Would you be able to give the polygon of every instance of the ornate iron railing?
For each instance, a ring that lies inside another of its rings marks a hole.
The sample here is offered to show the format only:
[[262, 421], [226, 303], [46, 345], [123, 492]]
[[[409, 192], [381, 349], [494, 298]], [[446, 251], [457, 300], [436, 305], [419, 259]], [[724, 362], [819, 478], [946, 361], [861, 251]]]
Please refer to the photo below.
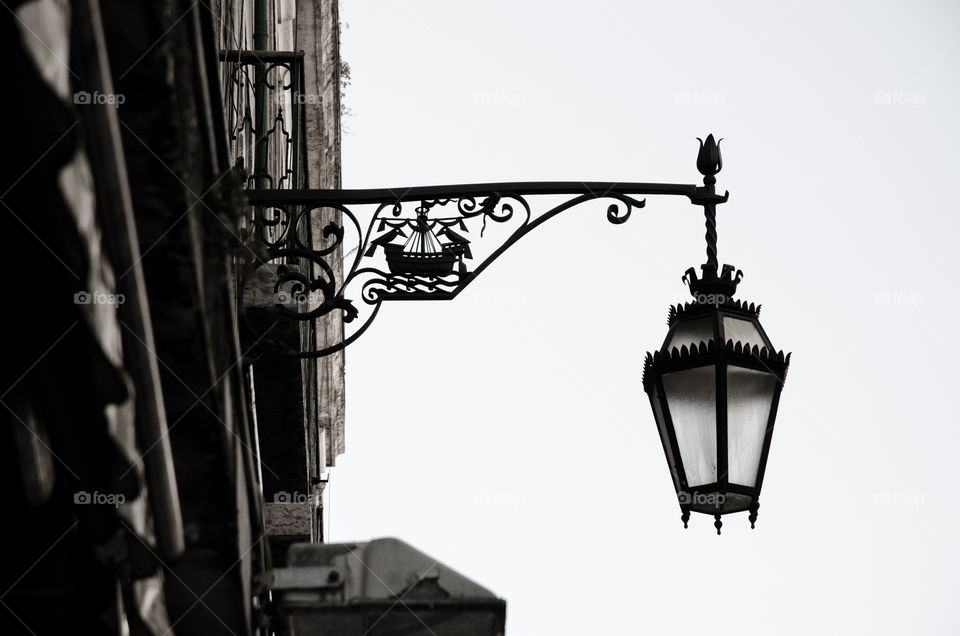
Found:
[[[240, 176], [247, 192], [264, 190], [270, 192], [300, 190], [307, 185], [306, 162], [305, 108], [316, 100], [304, 94], [304, 52], [248, 50], [222, 50], [219, 57], [223, 66], [224, 95], [229, 146], [235, 172]], [[312, 244], [312, 228], [306, 224], [299, 226], [295, 234], [288, 232], [282, 224], [258, 221], [252, 207], [241, 223], [241, 231], [248, 249], [241, 254], [241, 262], [258, 263], [283, 247], [293, 247]], [[277, 261], [286, 270], [303, 272], [305, 277], [316, 278], [316, 262], [289, 253]], [[302, 322], [299, 349], [311, 349], [315, 338], [315, 322]], [[263, 338], [268, 344], [274, 341], [269, 338]]]
[[305, 184], [303, 163], [305, 158], [304, 108], [311, 100], [303, 93], [304, 79], [303, 52], [224, 50], [220, 52], [220, 60], [226, 67], [224, 97], [226, 104], [226, 119], [231, 149], [237, 171], [244, 175], [246, 188], [275, 190], [304, 188]]

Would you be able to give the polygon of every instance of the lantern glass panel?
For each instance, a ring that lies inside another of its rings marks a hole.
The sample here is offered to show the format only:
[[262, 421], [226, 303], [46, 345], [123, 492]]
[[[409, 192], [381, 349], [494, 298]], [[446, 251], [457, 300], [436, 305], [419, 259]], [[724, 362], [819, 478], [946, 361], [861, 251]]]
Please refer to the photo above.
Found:
[[679, 475], [676, 466], [676, 462], [667, 432], [666, 425], [660, 402], [660, 393], [655, 391], [651, 398], [651, 402], [662, 443], [665, 450], [675, 489], [679, 491], [680, 487]]
[[716, 389], [716, 369], [712, 365], [663, 374], [662, 381], [688, 487], [692, 487], [717, 482]]
[[772, 401], [776, 386], [777, 378], [770, 373], [733, 366], [727, 366], [727, 425], [728, 447], [728, 470], [729, 482], [751, 487], [755, 487]]
[[667, 347], [667, 351], [675, 348], [679, 349], [683, 346], [699, 345], [702, 342], [709, 342], [714, 339], [714, 335], [713, 320], [709, 317], [678, 323], [676, 329]]
[[732, 340], [734, 343], [738, 342], [763, 347], [767, 346], [765, 342], [754, 323], [750, 321], [728, 316], [723, 316], [724, 341]]

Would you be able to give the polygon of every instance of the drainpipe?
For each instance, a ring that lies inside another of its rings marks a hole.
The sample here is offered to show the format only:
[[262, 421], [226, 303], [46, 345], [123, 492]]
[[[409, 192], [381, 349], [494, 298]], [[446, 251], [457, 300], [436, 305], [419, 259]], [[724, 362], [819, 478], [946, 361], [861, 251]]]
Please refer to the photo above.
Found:
[[[264, 176], [266, 172], [267, 150], [267, 135], [268, 125], [266, 119], [266, 70], [264, 64], [258, 60], [255, 67], [255, 111], [254, 122], [255, 132], [254, 187], [258, 189], [266, 187]], [[255, 51], [265, 51], [270, 48], [268, 40], [268, 7], [267, 0], [254, 0], [254, 23], [253, 42]], [[273, 183], [269, 187], [276, 187]]]

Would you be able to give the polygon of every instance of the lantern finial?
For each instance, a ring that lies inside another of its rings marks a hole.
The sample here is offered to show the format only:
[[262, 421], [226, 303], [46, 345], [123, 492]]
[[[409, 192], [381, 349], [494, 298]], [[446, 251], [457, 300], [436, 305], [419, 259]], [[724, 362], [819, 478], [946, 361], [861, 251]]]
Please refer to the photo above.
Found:
[[697, 138], [700, 144], [697, 160], [697, 167], [699, 172], [705, 177], [704, 183], [710, 185], [717, 183], [715, 176], [722, 168], [722, 158], [719, 145], [719, 141], [716, 141], [713, 134], [709, 134], [704, 142], [702, 138]]

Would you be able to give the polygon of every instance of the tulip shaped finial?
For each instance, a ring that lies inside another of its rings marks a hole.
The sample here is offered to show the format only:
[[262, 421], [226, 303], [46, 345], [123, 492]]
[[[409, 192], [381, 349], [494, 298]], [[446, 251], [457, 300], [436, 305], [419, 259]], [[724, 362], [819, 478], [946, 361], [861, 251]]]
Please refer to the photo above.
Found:
[[718, 140], [717, 142], [712, 134], [709, 134], [705, 141], [699, 138], [700, 147], [697, 159], [697, 167], [700, 173], [705, 176], [704, 183], [715, 183], [715, 176], [722, 168], [722, 158]]

